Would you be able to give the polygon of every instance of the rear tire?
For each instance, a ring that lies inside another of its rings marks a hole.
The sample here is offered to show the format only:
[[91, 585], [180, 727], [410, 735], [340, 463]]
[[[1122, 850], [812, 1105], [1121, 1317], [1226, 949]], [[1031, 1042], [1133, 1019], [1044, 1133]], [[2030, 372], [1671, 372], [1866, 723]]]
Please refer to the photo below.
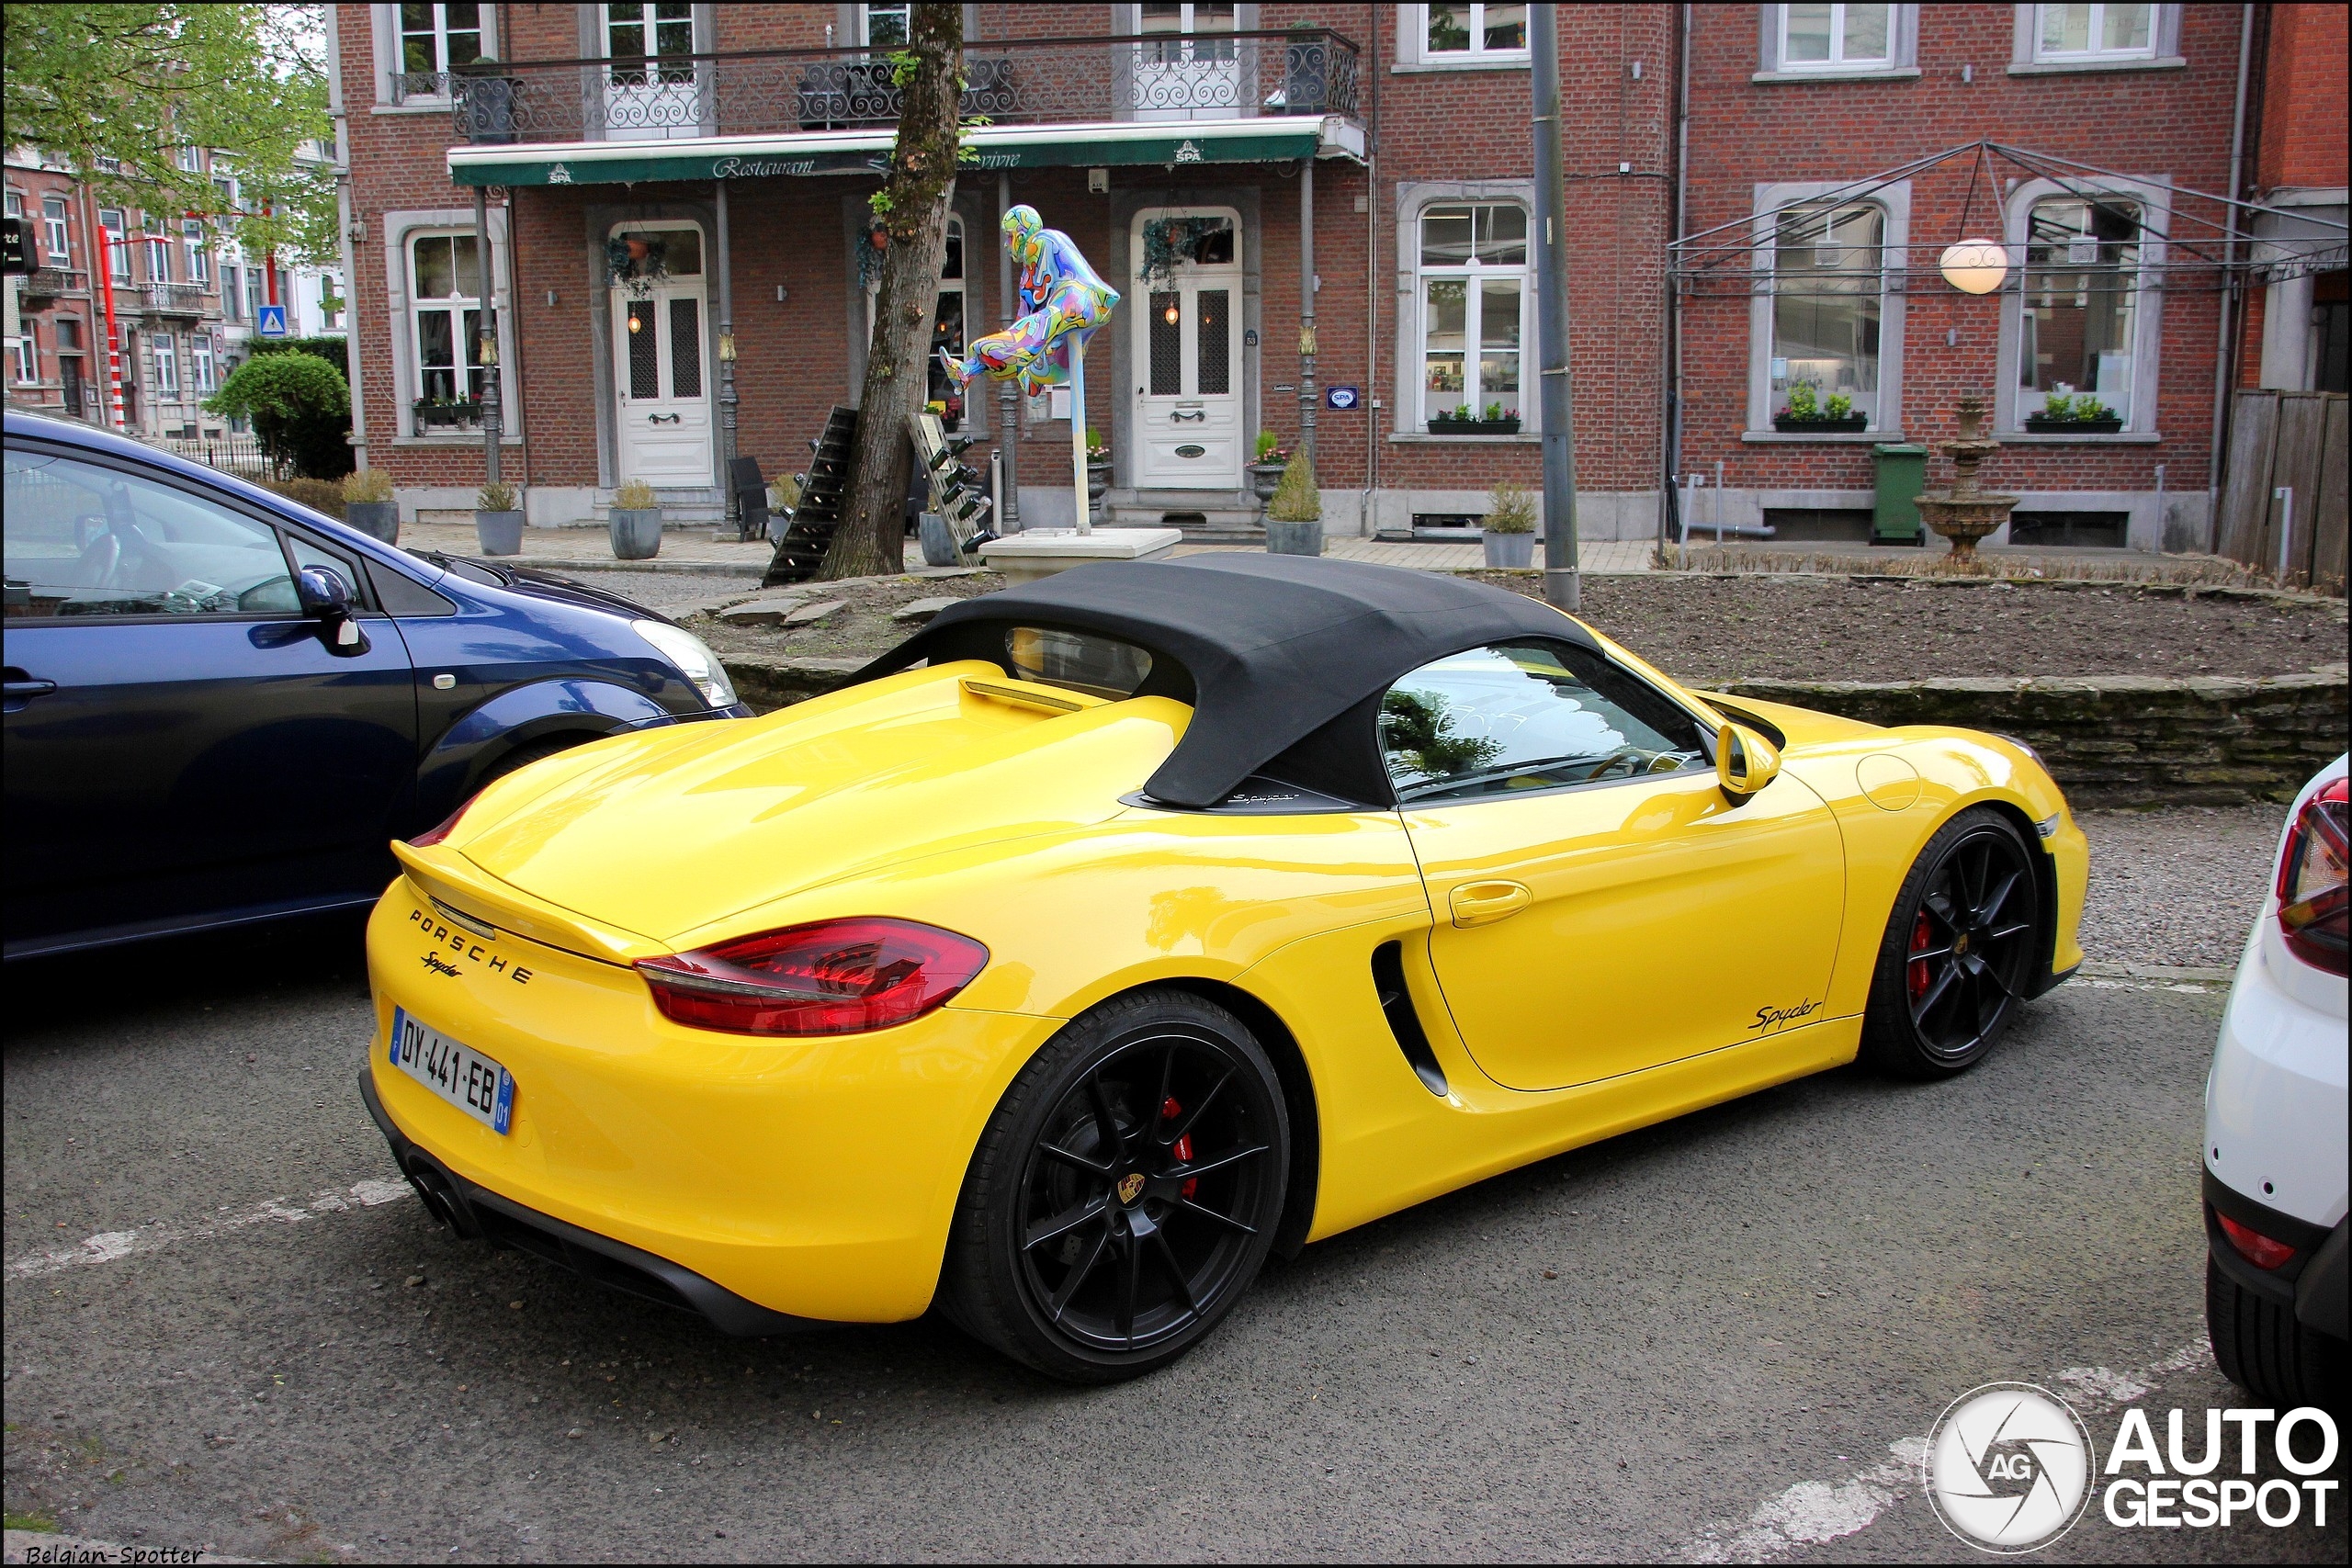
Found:
[[2334, 1411], [2344, 1409], [2345, 1344], [2310, 1329], [2298, 1321], [2290, 1308], [2247, 1291], [2226, 1274], [2209, 1256], [2206, 1266], [2206, 1312], [2209, 1333], [2217, 1365], [2224, 1376], [2261, 1402], [2282, 1408], [2310, 1404]]
[[1246, 1292], [1262, 1264], [1283, 1214], [1289, 1160], [1289, 1125], [1278, 1077], [1259, 1043], [1235, 1014], [1189, 992], [1154, 988], [1113, 1000], [1070, 1022], [1017, 1075], [982, 1135], [965, 1180], [943, 1270], [941, 1303], [949, 1321], [1004, 1355], [1050, 1377], [1075, 1383], [1108, 1383], [1145, 1374], [1172, 1361], [1206, 1336]]
[[2034, 972], [2041, 911], [2031, 847], [2006, 814], [1980, 806], [1962, 812], [1930, 839], [1898, 891], [1881, 945], [1864, 1021], [1861, 1054], [1879, 1068], [1898, 1077], [1932, 1079], [1951, 1077], [1984, 1059], [2009, 1024]]

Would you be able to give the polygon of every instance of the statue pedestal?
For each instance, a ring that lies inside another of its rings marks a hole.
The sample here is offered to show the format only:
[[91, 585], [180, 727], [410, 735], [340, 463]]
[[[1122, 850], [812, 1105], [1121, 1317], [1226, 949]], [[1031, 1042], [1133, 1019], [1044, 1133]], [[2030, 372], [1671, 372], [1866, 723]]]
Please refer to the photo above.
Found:
[[1080, 534], [1074, 529], [1031, 529], [981, 545], [979, 554], [984, 562], [1014, 584], [1032, 581], [1079, 566], [1105, 561], [1151, 559], [1165, 557], [1182, 540], [1182, 530], [1170, 528], [1117, 528]]

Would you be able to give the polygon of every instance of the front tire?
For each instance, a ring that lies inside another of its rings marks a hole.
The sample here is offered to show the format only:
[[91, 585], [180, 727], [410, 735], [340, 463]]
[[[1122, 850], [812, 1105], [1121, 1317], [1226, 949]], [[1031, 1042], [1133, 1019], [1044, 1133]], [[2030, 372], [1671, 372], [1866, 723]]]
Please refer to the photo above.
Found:
[[1930, 1079], [1952, 1076], [1981, 1061], [2006, 1031], [2033, 974], [2041, 897], [2028, 843], [2007, 815], [1980, 806], [1960, 813], [1930, 840], [1898, 892], [1882, 943], [1864, 1021], [1861, 1053], [1875, 1065], [1894, 1076]]
[[942, 1280], [947, 1315], [977, 1338], [1035, 1370], [1065, 1382], [1102, 1384], [1141, 1375], [1174, 1360], [1208, 1334], [1254, 1280], [1283, 1214], [1289, 1159], [1287, 1115], [1279, 1081], [1260, 1043], [1234, 1013], [1185, 991], [1155, 988], [1115, 999], [1074, 1020], [1024, 1067], [1001, 1102], [977, 1148], [957, 1208]]

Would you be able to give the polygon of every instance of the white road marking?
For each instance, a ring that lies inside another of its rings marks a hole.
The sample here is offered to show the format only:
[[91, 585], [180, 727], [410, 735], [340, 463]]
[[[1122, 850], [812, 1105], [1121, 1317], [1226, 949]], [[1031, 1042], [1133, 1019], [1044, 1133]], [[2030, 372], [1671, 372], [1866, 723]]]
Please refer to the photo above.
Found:
[[407, 1181], [369, 1179], [345, 1189], [325, 1190], [298, 1202], [277, 1197], [234, 1213], [224, 1207], [217, 1220], [192, 1224], [161, 1224], [144, 1228], [96, 1234], [71, 1247], [42, 1251], [10, 1260], [6, 1267], [6, 1279], [37, 1278], [84, 1266], [109, 1263], [187, 1241], [215, 1236], [263, 1224], [298, 1224], [322, 1215], [379, 1205], [414, 1196]]
[[[1901, 1438], [1889, 1446], [1891, 1458], [1838, 1482], [1802, 1482], [1763, 1501], [1727, 1538], [1711, 1530], [1668, 1554], [1666, 1561], [1686, 1562], [1767, 1562], [1868, 1529], [1885, 1509], [1917, 1487], [1926, 1442], [1924, 1435]], [[2051, 1380], [2077, 1413], [2086, 1418], [2109, 1412], [2145, 1396], [2168, 1377], [2210, 1359], [2210, 1347], [2201, 1339], [2127, 1373], [2100, 1367], [2064, 1369]]]

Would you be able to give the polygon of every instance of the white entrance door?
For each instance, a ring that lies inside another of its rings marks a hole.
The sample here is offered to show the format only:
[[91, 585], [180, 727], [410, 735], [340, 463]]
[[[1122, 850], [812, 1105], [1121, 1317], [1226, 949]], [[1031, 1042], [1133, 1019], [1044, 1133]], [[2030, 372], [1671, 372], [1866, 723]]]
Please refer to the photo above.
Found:
[[700, 66], [694, 59], [693, 6], [684, 0], [655, 0], [651, 3], [609, 3], [602, 6], [607, 67], [603, 84], [605, 138], [615, 141], [697, 137], [704, 133]]
[[657, 486], [709, 486], [715, 482], [709, 378], [704, 355], [705, 282], [699, 276], [669, 279], [640, 296], [623, 287], [612, 289], [620, 479], [639, 479]]
[[1238, 490], [1242, 479], [1241, 328], [1242, 275], [1237, 216], [1229, 209], [1156, 209], [1138, 215], [1130, 254], [1146, 258], [1157, 248], [1147, 243], [1151, 224], [1191, 220], [1191, 228], [1163, 228], [1159, 240], [1176, 244], [1181, 254], [1172, 277], [1154, 275], [1135, 312], [1136, 387], [1136, 426], [1140, 437], [1136, 483], [1142, 489]]

